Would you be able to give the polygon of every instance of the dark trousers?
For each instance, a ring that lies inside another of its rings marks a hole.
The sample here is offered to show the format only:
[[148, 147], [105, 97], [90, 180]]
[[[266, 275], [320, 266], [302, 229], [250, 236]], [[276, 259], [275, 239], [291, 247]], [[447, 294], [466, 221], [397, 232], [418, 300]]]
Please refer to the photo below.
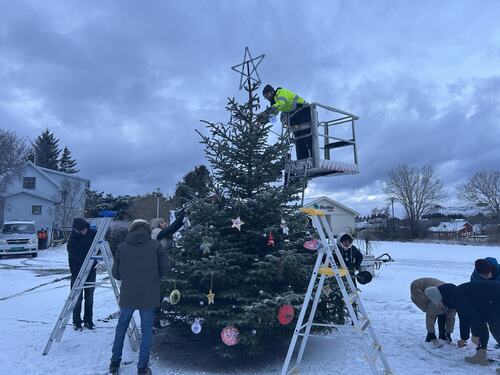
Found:
[[446, 318], [447, 318], [446, 314], [442, 314], [437, 316], [438, 326], [438, 334], [440, 338], [444, 337], [446, 333], [446, 328], [445, 330], [446, 322]]
[[[81, 314], [82, 300], [84, 297], [84, 315], [83, 322], [90, 323], [93, 319], [93, 302], [94, 288], [84, 288], [80, 294], [76, 304], [73, 310], [73, 323], [79, 325], [82, 323]], [[87, 282], [96, 282], [96, 271], [94, 270], [90, 272], [87, 278]], [[72, 288], [78, 274], [77, 274], [72, 274], [71, 281], [71, 286]]]
[[489, 329], [492, 335], [498, 344], [500, 344], [500, 316], [496, 317], [495, 317], [488, 320], [488, 323]]
[[[313, 156], [313, 148], [312, 135], [302, 138], [296, 139], [295, 142], [297, 160], [305, 159]], [[290, 113], [290, 126], [298, 125], [311, 122], [311, 112], [310, 107], [303, 108], [299, 107], [296, 111]], [[295, 138], [301, 137], [309, 133], [311, 133], [311, 129], [303, 129], [305, 130], [300, 130], [293, 133]]]

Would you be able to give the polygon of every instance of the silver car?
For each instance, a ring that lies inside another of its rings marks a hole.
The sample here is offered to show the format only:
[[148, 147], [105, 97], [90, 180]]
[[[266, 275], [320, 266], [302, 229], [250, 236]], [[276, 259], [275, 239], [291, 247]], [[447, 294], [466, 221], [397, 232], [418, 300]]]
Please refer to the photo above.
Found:
[[6, 221], [2, 226], [0, 230], [0, 256], [22, 254], [31, 255], [32, 257], [36, 257], [38, 253], [37, 233], [34, 221], [14, 220]]

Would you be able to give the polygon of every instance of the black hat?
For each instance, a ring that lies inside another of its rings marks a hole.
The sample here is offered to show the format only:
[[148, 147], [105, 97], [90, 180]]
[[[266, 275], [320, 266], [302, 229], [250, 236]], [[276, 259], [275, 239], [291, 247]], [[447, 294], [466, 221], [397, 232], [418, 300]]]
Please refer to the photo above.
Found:
[[273, 92], [275, 91], [273, 87], [271, 85], [267, 84], [266, 85], [263, 90], [262, 93], [264, 96], [268, 93]]
[[88, 222], [81, 218], [75, 218], [73, 221], [73, 225], [72, 225], [74, 229], [80, 231], [87, 228], [88, 229], [90, 225]]

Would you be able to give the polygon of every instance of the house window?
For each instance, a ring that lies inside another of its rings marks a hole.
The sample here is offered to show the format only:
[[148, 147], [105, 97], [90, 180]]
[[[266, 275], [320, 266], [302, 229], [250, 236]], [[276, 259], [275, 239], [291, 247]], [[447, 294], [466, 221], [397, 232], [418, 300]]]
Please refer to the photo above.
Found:
[[40, 205], [33, 205], [32, 208], [32, 214], [35, 215], [41, 215], [42, 213], [42, 206]]
[[36, 185], [36, 178], [34, 177], [23, 177], [23, 189], [25, 189], [34, 190]]

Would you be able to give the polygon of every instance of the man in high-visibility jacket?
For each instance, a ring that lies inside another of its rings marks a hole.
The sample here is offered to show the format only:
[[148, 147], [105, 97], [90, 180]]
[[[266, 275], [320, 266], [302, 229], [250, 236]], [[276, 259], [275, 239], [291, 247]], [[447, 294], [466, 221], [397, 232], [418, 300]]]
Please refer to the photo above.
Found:
[[[257, 119], [262, 124], [267, 123], [270, 116], [275, 116], [280, 112], [283, 114], [289, 114], [290, 124], [286, 124], [291, 127], [303, 124], [311, 124], [311, 114], [310, 109], [305, 100], [296, 94], [289, 90], [279, 87], [275, 90], [272, 86], [268, 84], [263, 88], [263, 96], [270, 102], [271, 106], [258, 115]], [[312, 156], [312, 149], [313, 151], [312, 141], [311, 130], [310, 126], [306, 129], [293, 131], [296, 146], [297, 160], [305, 159]]]

